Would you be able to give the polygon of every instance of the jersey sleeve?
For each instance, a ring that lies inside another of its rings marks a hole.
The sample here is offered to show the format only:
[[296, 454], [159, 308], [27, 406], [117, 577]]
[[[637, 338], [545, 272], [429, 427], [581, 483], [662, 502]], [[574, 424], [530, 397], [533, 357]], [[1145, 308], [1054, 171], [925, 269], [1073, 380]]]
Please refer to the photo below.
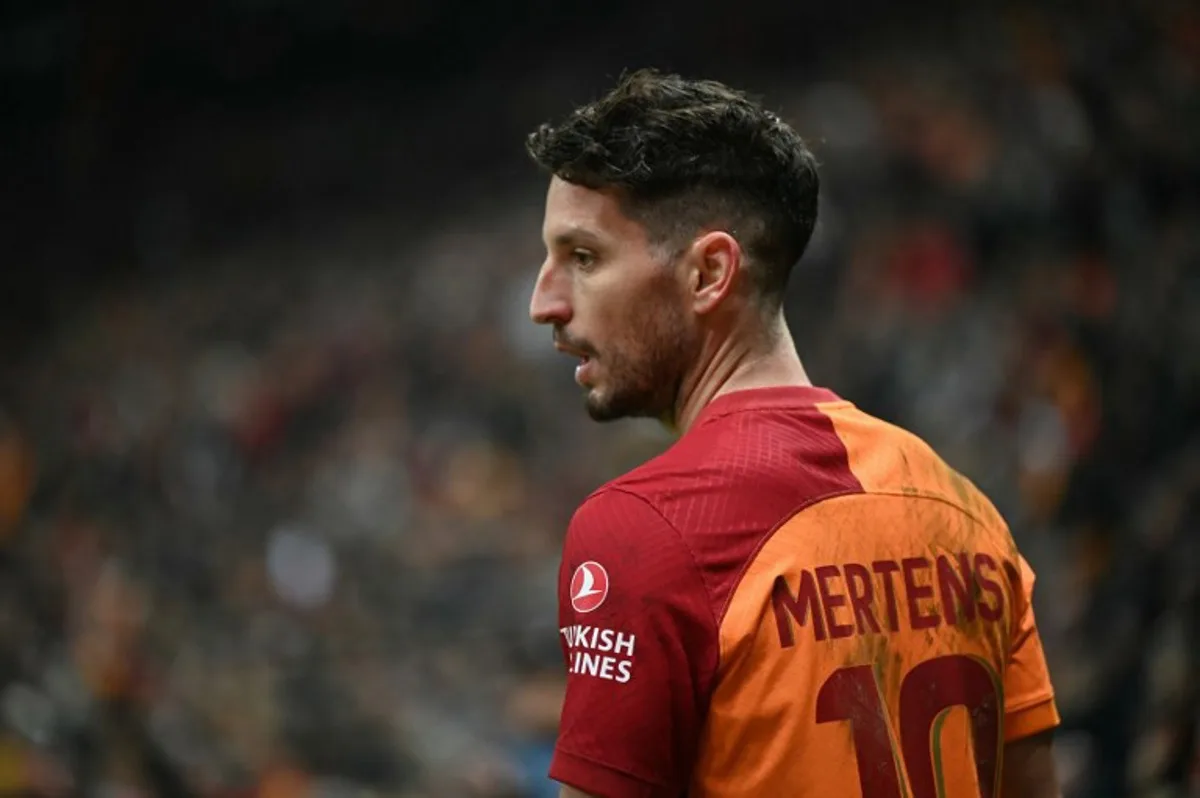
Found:
[[1014, 619], [1012, 648], [1004, 676], [1005, 714], [1005, 740], [1012, 741], [1054, 728], [1060, 721], [1043, 649], [1034, 615], [1032, 596], [1035, 574], [1023, 556], [1019, 558], [1019, 568], [1013, 573]]
[[678, 533], [645, 499], [612, 487], [592, 496], [575, 514], [566, 536], [559, 586], [560, 639], [567, 665], [567, 688], [550, 778], [590, 794], [610, 798], [677, 798], [686, 792], [717, 662], [717, 629], [707, 590], [691, 553]]

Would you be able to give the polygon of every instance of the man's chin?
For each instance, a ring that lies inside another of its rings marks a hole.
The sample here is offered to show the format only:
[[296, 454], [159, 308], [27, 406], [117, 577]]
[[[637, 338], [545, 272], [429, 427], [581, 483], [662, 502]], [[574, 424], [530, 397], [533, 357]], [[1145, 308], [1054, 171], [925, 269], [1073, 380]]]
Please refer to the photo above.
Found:
[[595, 387], [587, 392], [585, 399], [585, 406], [588, 414], [593, 421], [604, 423], [630, 418], [659, 418], [661, 413], [651, 408], [649, 402], [639, 401], [629, 396], [617, 396], [601, 394]]
[[585, 396], [585, 408], [590, 418], [594, 421], [602, 423], [616, 421], [624, 418], [629, 415], [602, 397], [597, 397], [594, 388]]

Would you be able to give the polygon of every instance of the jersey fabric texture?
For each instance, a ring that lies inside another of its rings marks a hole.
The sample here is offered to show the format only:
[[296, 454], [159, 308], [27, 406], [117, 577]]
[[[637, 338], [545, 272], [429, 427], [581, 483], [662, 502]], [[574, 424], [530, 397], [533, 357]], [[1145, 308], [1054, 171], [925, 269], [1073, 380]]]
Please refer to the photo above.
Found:
[[1003, 743], [1052, 728], [1059, 719], [1031, 604], [1034, 576], [992, 503], [917, 437], [868, 415], [825, 389], [792, 387], [736, 391], [713, 400], [690, 430], [661, 455], [594, 492], [574, 514], [565, 542], [559, 585], [560, 637], [569, 679], [550, 777], [591, 794], [613, 798], [738, 798], [753, 796], [858, 796], [876, 798], [997, 795]]

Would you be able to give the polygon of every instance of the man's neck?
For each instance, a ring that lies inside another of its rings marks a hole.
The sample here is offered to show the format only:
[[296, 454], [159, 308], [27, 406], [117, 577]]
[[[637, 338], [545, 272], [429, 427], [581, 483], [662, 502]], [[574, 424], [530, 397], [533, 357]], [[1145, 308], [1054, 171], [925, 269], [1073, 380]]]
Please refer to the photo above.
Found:
[[721, 395], [745, 389], [790, 386], [811, 386], [810, 381], [799, 358], [784, 318], [780, 315], [768, 341], [755, 341], [750, 336], [733, 335], [725, 337], [702, 356], [693, 372], [685, 378], [674, 413], [674, 423], [668, 425], [680, 435], [686, 433], [708, 404]]

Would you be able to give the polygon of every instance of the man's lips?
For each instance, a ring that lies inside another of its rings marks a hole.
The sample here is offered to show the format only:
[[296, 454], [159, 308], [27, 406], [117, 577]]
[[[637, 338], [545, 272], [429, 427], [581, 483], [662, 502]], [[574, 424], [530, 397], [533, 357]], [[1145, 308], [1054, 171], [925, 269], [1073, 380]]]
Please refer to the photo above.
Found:
[[590, 360], [592, 355], [580, 348], [571, 346], [560, 341], [556, 340], [553, 345], [559, 352], [577, 357], [583, 360]]

